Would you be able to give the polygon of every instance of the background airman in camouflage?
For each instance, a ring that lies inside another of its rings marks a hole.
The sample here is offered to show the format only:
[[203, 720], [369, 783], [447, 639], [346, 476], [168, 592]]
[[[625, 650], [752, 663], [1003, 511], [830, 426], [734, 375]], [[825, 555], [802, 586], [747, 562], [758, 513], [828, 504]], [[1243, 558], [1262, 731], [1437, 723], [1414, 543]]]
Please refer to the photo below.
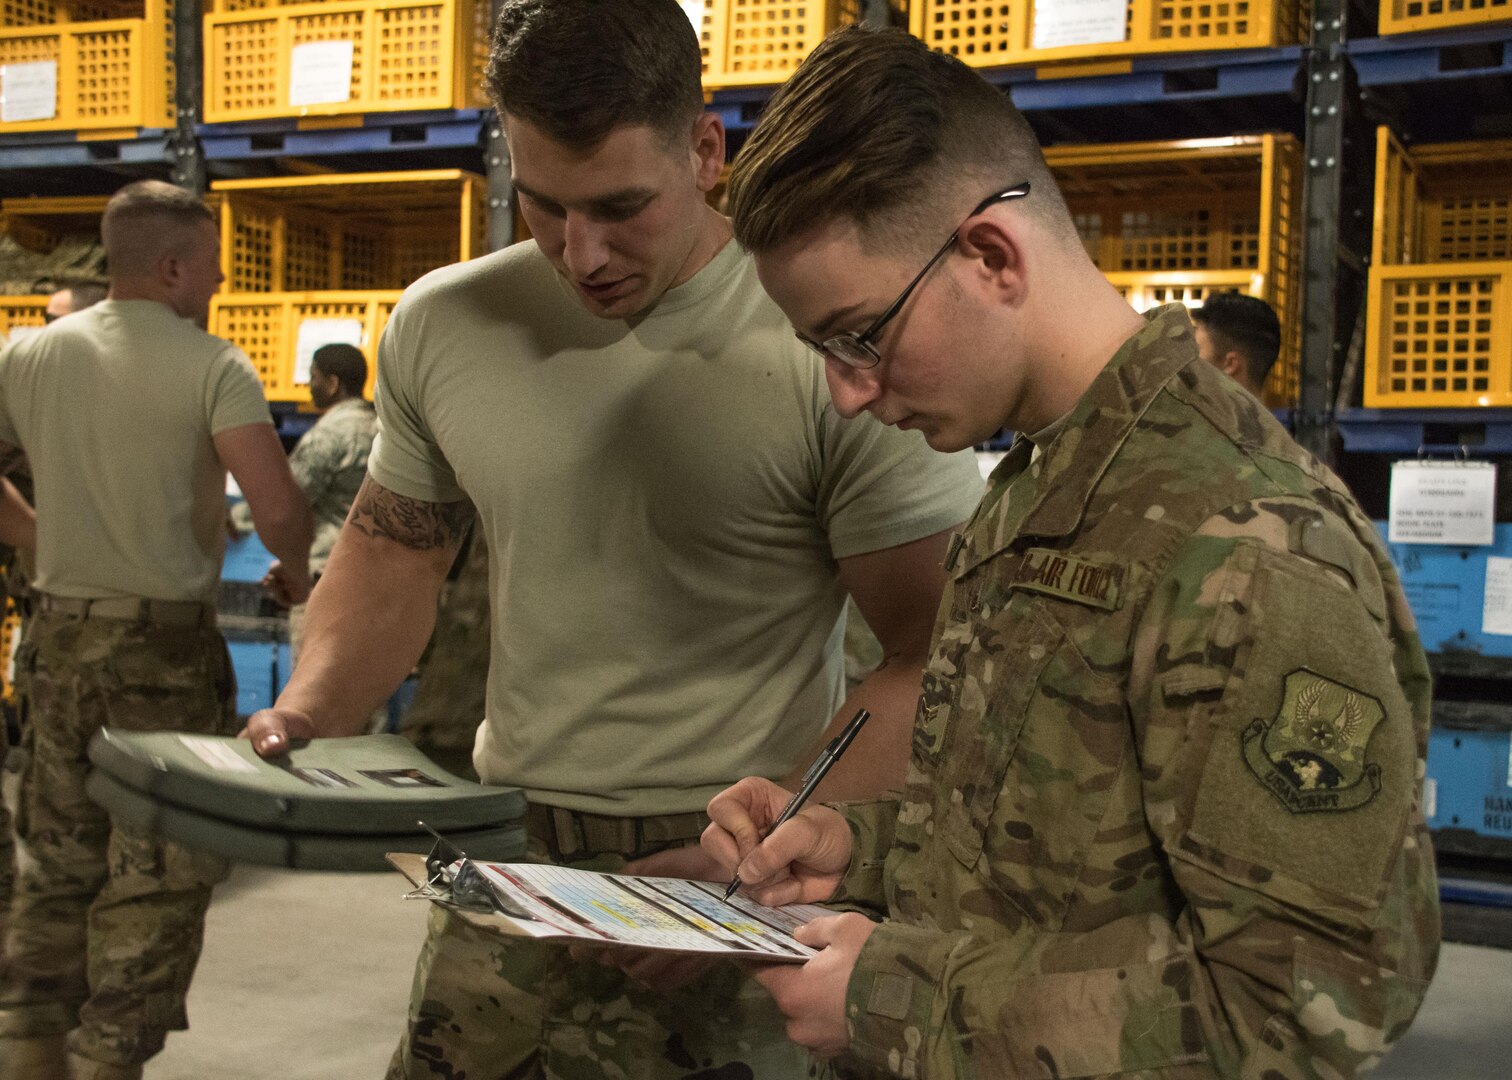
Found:
[[[1003, 425], [1022, 432], [945, 562], [951, 577], [919, 703], [909, 777], [898, 798], [812, 809], [759, 843], [787, 794], [768, 781], [748, 780], [712, 800], [706, 846], [768, 902], [833, 899], [862, 910], [813, 923], [800, 937], [824, 950], [804, 967], [771, 968], [759, 976], [789, 1019], [788, 1034], [852, 1074], [909, 1077], [1346, 1077], [1368, 1072], [1410, 1025], [1435, 967], [1439, 937], [1436, 876], [1420, 803], [1429, 712], [1429, 674], [1397, 576], [1372, 527], [1337, 478], [1300, 448], [1252, 397], [1199, 360], [1190, 320], [1179, 305], [1137, 316], [1088, 261], [1029, 128], [1003, 96], [962, 65], [901, 34], [853, 30], [829, 38], [777, 95], [737, 162], [730, 189], [737, 234], [755, 253], [763, 282], [799, 330], [822, 344], [835, 406], [920, 426], [937, 450], [975, 444]], [[900, 313], [885, 333], [872, 322], [885, 310]]]

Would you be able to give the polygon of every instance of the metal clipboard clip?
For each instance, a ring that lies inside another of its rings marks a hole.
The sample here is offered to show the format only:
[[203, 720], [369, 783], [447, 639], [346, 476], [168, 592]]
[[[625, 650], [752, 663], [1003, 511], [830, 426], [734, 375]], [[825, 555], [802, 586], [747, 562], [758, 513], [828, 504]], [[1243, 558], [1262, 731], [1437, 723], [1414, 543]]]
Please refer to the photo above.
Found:
[[427, 881], [404, 895], [404, 899], [422, 899], [469, 912], [505, 915], [515, 919], [537, 921], [535, 916], [511, 903], [492, 886], [473, 860], [426, 822], [418, 821], [419, 826], [432, 835], [435, 840], [425, 860]]

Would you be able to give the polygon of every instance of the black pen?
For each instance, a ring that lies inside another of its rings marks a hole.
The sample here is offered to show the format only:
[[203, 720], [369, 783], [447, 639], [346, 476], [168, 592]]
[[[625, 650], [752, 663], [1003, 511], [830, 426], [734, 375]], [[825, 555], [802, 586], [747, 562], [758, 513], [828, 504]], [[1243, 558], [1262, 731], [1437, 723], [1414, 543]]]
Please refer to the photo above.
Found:
[[[765, 835], [770, 834], [797, 814], [834, 764], [838, 761], [870, 716], [869, 710], [861, 708], [842, 732], [828, 743], [804, 775], [798, 790], [790, 800]], [[731, 882], [723, 896], [723, 901], [727, 903], [741, 885], [738, 873]]]

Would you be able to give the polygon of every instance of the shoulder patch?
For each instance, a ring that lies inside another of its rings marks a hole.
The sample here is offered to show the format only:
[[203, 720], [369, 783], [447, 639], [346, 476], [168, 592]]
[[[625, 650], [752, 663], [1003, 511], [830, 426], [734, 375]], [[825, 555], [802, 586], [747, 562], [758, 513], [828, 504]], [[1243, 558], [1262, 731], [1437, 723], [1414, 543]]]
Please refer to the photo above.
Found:
[[1090, 560], [1076, 555], [1043, 548], [1033, 548], [1027, 552], [1009, 587], [1055, 596], [1062, 599], [1107, 610], [1117, 610], [1121, 602], [1121, 592], [1125, 571], [1123, 564]]
[[1268, 722], [1256, 718], [1241, 734], [1242, 753], [1247, 767], [1290, 813], [1352, 810], [1366, 805], [1381, 791], [1381, 767], [1366, 758], [1368, 743], [1385, 714], [1378, 699], [1303, 668], [1286, 675], [1282, 704], [1276, 717]]

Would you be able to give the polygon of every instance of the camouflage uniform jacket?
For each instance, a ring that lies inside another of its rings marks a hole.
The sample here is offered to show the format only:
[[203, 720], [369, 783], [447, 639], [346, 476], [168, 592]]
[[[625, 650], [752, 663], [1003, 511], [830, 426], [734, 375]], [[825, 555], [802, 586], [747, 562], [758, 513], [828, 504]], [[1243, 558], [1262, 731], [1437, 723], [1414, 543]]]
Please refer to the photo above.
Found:
[[300, 440], [290, 457], [290, 465], [297, 483], [310, 501], [315, 521], [315, 534], [310, 553], [310, 569], [313, 574], [322, 571], [367, 471], [367, 461], [379, 426], [374, 406], [365, 400], [348, 399], [331, 407]]
[[955, 543], [914, 733], [911, 767], [901, 798], [845, 806], [856, 845], [840, 898], [887, 915], [868, 941], [847, 989], [852, 1054], [841, 1070], [911, 1077], [1341, 1078], [1365, 1072], [1408, 1027], [1436, 964], [1439, 930], [1435, 872], [1420, 803], [1429, 716], [1429, 674], [1397, 576], [1373, 529], [1339, 480], [1301, 449], [1247, 393], [1199, 361], [1186, 314], [1166, 307], [1117, 353], [1040, 455], [1022, 440], [998, 468], [982, 506]]

